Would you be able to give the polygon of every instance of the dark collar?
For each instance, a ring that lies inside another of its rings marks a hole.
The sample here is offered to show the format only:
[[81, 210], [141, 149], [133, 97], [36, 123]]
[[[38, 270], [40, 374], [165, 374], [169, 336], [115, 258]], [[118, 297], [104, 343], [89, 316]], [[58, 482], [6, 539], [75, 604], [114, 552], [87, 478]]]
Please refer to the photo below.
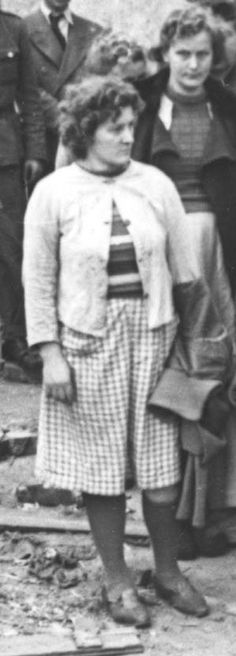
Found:
[[[226, 159], [236, 161], [236, 100], [232, 94], [225, 90], [222, 84], [215, 80], [208, 79], [206, 86], [207, 95], [212, 105], [214, 112], [214, 116], [211, 122], [211, 126], [205, 148], [202, 164], [204, 166], [220, 159]], [[165, 72], [158, 81], [160, 89], [164, 78], [166, 83], [158, 98], [156, 93], [155, 115], [152, 116], [153, 122], [153, 131], [151, 145], [151, 160], [155, 159], [155, 156], [165, 152], [169, 152], [178, 157], [178, 153], [171, 139], [171, 135], [157, 115], [161, 96], [165, 90], [168, 79]], [[148, 103], [149, 110], [153, 113], [154, 93], [150, 104]], [[233, 118], [234, 129], [232, 135], [232, 123], [230, 118]]]
[[[163, 68], [156, 74], [151, 77], [137, 83], [137, 89], [150, 110], [156, 110], [159, 108], [161, 96], [165, 93], [168, 84], [169, 74], [169, 69], [167, 66], [163, 66]], [[222, 81], [209, 77], [205, 84], [208, 98], [217, 111], [222, 115], [232, 115], [236, 119], [236, 94], [230, 89], [226, 88]]]

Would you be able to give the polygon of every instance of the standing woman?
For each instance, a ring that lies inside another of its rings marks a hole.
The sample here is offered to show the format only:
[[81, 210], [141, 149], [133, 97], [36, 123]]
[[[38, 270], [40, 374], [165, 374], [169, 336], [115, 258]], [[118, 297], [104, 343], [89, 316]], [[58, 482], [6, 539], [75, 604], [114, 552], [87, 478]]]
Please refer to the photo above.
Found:
[[209, 285], [222, 322], [230, 334], [234, 337], [234, 310], [232, 299], [236, 285], [236, 97], [212, 77], [215, 63], [219, 63], [220, 52], [224, 55], [224, 36], [211, 11], [195, 5], [186, 9], [173, 11], [166, 20], [162, 28], [160, 38], [163, 59], [166, 65], [156, 76], [148, 90], [144, 93], [147, 104], [139, 123], [134, 151], [135, 158], [152, 164], [166, 173], [175, 183], [185, 208], [185, 231], [191, 243], [193, 256], [197, 256], [200, 272]]
[[140, 601], [123, 553], [125, 513], [125, 476], [127, 452], [131, 454], [137, 484], [142, 491], [144, 516], [152, 542], [156, 567], [156, 587], [158, 592], [180, 611], [200, 616], [207, 614], [208, 609], [204, 599], [181, 573], [177, 563], [178, 538], [175, 517], [176, 502], [180, 477], [178, 433], [178, 425], [174, 415], [153, 415], [147, 408], [148, 399], [162, 372], [176, 333], [176, 322], [172, 298], [172, 286], [194, 280], [188, 257], [188, 243], [184, 231], [184, 212], [174, 185], [163, 173], [130, 159], [135, 124], [139, 108], [139, 96], [132, 86], [116, 79], [91, 78], [72, 88], [62, 107], [61, 130], [62, 142], [72, 150], [77, 161], [58, 170], [39, 183], [30, 200], [26, 216], [25, 231], [24, 272], [29, 344], [38, 344], [43, 361], [43, 391], [40, 417], [37, 470], [40, 479], [50, 485], [82, 491], [95, 542], [104, 565], [106, 577], [104, 597], [114, 620], [142, 626], [149, 624], [147, 610]]

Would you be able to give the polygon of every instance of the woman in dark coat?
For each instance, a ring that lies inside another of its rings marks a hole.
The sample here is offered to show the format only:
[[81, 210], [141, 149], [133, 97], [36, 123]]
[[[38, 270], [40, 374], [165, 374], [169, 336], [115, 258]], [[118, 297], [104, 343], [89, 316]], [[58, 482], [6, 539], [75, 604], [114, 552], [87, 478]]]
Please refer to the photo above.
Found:
[[224, 45], [223, 32], [210, 11], [195, 5], [183, 10], [171, 12], [161, 30], [161, 50], [166, 66], [155, 76], [143, 84], [141, 92], [146, 104], [138, 125], [133, 158], [155, 165], [172, 178], [179, 192], [186, 211], [186, 229], [192, 242], [192, 250], [198, 258], [200, 272], [209, 285], [222, 322], [230, 334], [234, 336], [234, 309], [232, 299], [236, 284], [236, 97], [212, 76], [215, 63], [219, 63], [219, 54]]

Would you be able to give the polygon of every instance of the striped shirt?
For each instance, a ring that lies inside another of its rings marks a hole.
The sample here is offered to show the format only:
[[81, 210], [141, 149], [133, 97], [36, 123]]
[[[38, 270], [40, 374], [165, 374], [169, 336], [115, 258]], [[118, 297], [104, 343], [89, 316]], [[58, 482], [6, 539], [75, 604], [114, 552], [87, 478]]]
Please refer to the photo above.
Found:
[[107, 268], [109, 278], [108, 291], [108, 298], [120, 296], [142, 296], [142, 285], [138, 269], [134, 246], [128, 228], [128, 222], [123, 221], [115, 204], [113, 204], [113, 211], [109, 258]]

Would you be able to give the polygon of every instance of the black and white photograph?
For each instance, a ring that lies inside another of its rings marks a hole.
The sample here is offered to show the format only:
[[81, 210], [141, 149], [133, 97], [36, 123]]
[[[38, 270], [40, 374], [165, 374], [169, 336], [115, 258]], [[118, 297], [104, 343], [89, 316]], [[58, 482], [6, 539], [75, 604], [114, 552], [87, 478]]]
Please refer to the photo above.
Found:
[[236, 656], [236, 0], [0, 0], [0, 656]]

